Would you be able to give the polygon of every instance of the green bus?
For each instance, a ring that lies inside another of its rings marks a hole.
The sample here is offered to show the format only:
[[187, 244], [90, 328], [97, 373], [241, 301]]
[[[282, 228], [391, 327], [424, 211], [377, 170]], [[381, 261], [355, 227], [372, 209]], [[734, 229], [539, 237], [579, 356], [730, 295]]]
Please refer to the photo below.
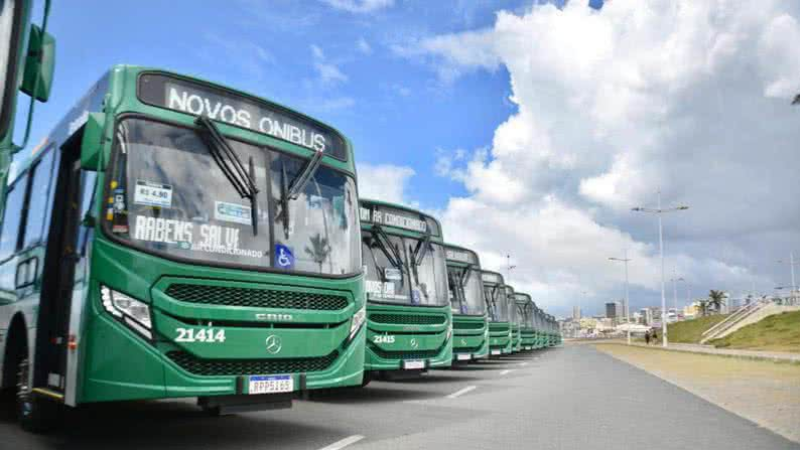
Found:
[[453, 318], [453, 351], [454, 361], [468, 361], [486, 358], [489, 354], [488, 323], [486, 312], [486, 302], [484, 301], [479, 258], [476, 253], [463, 247], [447, 244], [445, 248], [447, 262], [449, 294]]
[[561, 344], [561, 334], [555, 317], [547, 313], [546, 318], [547, 340], [548, 346], [553, 346]]
[[519, 308], [515, 300], [515, 289], [507, 284], [505, 287], [507, 300], [508, 299], [509, 304], [511, 333], [511, 341], [512, 353], [516, 353], [520, 351], [521, 336], [520, 335], [520, 326], [521, 316]]
[[514, 298], [520, 314], [520, 342], [521, 350], [529, 351], [536, 348], [536, 340], [534, 320], [534, 311], [535, 305], [530, 296], [524, 293], [516, 293]]
[[487, 316], [489, 323], [489, 336], [490, 356], [498, 356], [512, 353], [511, 326], [511, 306], [507, 296], [503, 276], [499, 273], [490, 271], [482, 270], [481, 277], [483, 285], [484, 297], [487, 307]]
[[448, 296], [447, 268], [441, 225], [436, 219], [419, 211], [398, 205], [372, 200], [360, 199], [360, 212], [367, 307], [367, 334], [364, 367], [366, 385], [371, 379], [399, 371], [407, 373], [421, 373], [431, 368], [451, 367], [453, 349], [452, 338], [452, 316]]
[[544, 312], [533, 302], [533, 323], [535, 340], [534, 349], [542, 349], [545, 345], [544, 318]]
[[[0, 190], [6, 187], [9, 171], [14, 154], [26, 148], [30, 132], [35, 103], [48, 101], [53, 80], [55, 41], [46, 31], [51, 1], [45, 0], [42, 26], [31, 24], [33, 0], [0, 0]], [[25, 135], [20, 144], [14, 143], [14, 132], [17, 107], [17, 99], [19, 90], [30, 97], [27, 121], [24, 127]], [[3, 197], [0, 191], [0, 202]]]
[[58, 405], [76, 406], [91, 402], [196, 397], [200, 407], [212, 414], [291, 406], [293, 398], [305, 390], [360, 385], [363, 373], [365, 304], [354, 158], [350, 143], [332, 127], [275, 103], [213, 83], [165, 71], [131, 66], [116, 66], [106, 73], [44, 139], [9, 185], [0, 242], [0, 327], [2, 334], [2, 388], [17, 391], [20, 421], [26, 429], [43, 430], [52, 425]]

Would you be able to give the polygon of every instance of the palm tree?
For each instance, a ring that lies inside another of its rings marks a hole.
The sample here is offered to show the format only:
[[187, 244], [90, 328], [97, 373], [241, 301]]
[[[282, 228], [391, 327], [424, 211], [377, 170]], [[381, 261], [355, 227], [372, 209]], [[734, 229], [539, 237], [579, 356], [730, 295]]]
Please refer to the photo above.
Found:
[[327, 258], [331, 251], [331, 248], [326, 237], [322, 237], [320, 233], [316, 233], [318, 235], [310, 237], [311, 247], [306, 246], [305, 251], [314, 261], [318, 263], [320, 273], [322, 273], [322, 265]]
[[707, 315], [709, 308], [709, 304], [708, 300], [699, 300], [698, 302], [698, 306], [699, 312], [701, 317], [705, 317]]
[[721, 309], [724, 304], [725, 293], [722, 291], [710, 290], [708, 302], [713, 308], [717, 313], [721, 312]]

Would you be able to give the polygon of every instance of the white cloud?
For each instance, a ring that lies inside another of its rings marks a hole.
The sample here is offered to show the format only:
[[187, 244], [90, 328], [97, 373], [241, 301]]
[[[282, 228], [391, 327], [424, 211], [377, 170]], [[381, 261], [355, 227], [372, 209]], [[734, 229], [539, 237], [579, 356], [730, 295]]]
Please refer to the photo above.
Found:
[[357, 50], [366, 55], [370, 55], [373, 51], [371, 45], [362, 37], [357, 40], [356, 44]]
[[786, 276], [773, 262], [790, 248], [800, 249], [797, 175], [800, 110], [788, 106], [792, 96], [800, 90], [800, 28], [796, 6], [775, 0], [758, 2], [725, 0], [657, 2], [614, 0], [597, 12], [582, 2], [569, 2], [562, 10], [550, 5], [534, 5], [522, 14], [499, 12], [492, 28], [430, 38], [393, 50], [400, 55], [428, 60], [442, 80], [451, 82], [469, 71], [508, 69], [515, 113], [497, 127], [490, 148], [459, 157], [443, 154], [437, 162], [437, 173], [464, 183], [469, 196], [452, 199], [441, 213], [447, 239], [476, 248], [487, 266], [500, 269], [508, 252], [519, 262], [512, 281], [528, 289], [545, 304], [562, 305], [564, 311], [580, 297], [590, 296], [598, 311], [603, 301], [618, 297], [621, 269], [606, 260], [629, 249], [632, 281], [651, 305], [660, 286], [654, 217], [632, 215], [630, 206], [653, 205], [656, 190], [661, 189], [666, 203], [689, 203], [691, 210], [665, 219], [668, 273], [674, 266], [698, 294], [714, 287], [749, 292], [752, 278], [766, 292]]
[[321, 82], [326, 85], [333, 85], [346, 82], [350, 78], [341, 71], [337, 65], [329, 61], [324, 52], [318, 45], [310, 45], [314, 63], [314, 68]]
[[358, 173], [359, 197], [367, 199], [382, 200], [388, 202], [404, 204], [409, 204], [404, 195], [404, 191], [410, 178], [415, 175], [415, 171], [411, 168], [406, 166], [399, 166], [387, 164], [374, 165], [365, 163], [361, 163], [357, 165]]
[[394, 4], [394, 0], [322, 0], [322, 2], [334, 8], [352, 13], [362, 14], [375, 12], [390, 7]]

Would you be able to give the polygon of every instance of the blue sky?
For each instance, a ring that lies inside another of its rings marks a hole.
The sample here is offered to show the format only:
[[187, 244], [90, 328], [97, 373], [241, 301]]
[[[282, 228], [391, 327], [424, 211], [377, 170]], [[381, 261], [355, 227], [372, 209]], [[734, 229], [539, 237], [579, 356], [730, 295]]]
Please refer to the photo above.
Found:
[[433, 2], [410, 1], [366, 14], [350, 12], [314, 0], [230, 1], [222, 9], [217, 1], [158, 1], [116, 2], [89, 0], [74, 4], [54, 2], [49, 30], [57, 39], [56, 81], [51, 102], [38, 108], [32, 140], [36, 143], [109, 66], [123, 63], [166, 68], [220, 82], [286, 104], [334, 125], [353, 140], [359, 162], [410, 166], [417, 172], [406, 193], [430, 209], [442, 207], [449, 196], [462, 194], [462, 185], [434, 175], [437, 150], [471, 149], [490, 145], [495, 127], [513, 113], [513, 107], [506, 99], [510, 93], [506, 70], [473, 74], [454, 83], [443, 82], [429, 69], [424, 57], [402, 57], [396, 51], [428, 37], [492, 25], [497, 9], [519, 10], [526, 2], [518, 0]]

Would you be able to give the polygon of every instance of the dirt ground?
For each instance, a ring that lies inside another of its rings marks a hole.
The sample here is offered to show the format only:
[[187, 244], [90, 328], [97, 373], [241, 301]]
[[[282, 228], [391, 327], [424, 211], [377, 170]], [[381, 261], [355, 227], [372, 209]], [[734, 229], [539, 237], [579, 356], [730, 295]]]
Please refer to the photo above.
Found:
[[597, 349], [659, 377], [727, 410], [739, 415], [794, 441], [800, 442], [800, 365], [748, 360], [716, 356], [674, 352], [615, 344], [596, 344]]

